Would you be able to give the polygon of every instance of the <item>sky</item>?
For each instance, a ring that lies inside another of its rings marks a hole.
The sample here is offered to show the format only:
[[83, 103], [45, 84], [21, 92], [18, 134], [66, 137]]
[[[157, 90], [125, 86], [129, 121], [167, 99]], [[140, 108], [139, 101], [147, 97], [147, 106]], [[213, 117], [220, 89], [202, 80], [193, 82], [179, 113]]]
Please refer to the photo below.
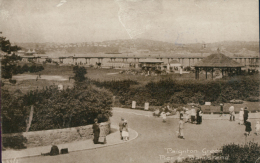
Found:
[[58, 42], [62, 43], [81, 42], [91, 42], [122, 39], [134, 39], [138, 38], [149, 39], [174, 43], [206, 43], [224, 41], [259, 41], [259, 19], [258, 0], [0, 0], [0, 32], [12, 42]]

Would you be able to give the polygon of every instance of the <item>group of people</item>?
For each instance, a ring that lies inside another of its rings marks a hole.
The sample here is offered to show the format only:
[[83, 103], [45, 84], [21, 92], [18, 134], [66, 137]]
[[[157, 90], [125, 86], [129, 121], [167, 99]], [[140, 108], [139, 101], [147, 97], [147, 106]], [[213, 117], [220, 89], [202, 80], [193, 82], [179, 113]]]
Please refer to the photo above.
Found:
[[[195, 109], [194, 105], [190, 110], [187, 108], [183, 107], [182, 111], [180, 111], [180, 116], [179, 125], [177, 133], [178, 133], [178, 138], [184, 139], [184, 135], [183, 133], [184, 127], [184, 123], [189, 123], [198, 125], [202, 123], [202, 111], [200, 107], [196, 109]], [[248, 114], [249, 112], [247, 107], [241, 109], [239, 113], [239, 124], [241, 125], [245, 125], [246, 136], [249, 136], [251, 131], [252, 131], [251, 124], [251, 123], [248, 119]], [[120, 138], [125, 141], [129, 140], [129, 136], [127, 120], [123, 118], [121, 118], [121, 120], [119, 124]], [[95, 122], [92, 127], [93, 131], [94, 139], [93, 138], [94, 144], [99, 144], [100, 129], [97, 118], [93, 121]], [[232, 105], [229, 109], [230, 117], [230, 121], [235, 121], [235, 109]], [[163, 120], [163, 122], [166, 122], [166, 118], [167, 116], [166, 111], [165, 109], [169, 109], [167, 107], [160, 113], [162, 114], [160, 114]], [[258, 120], [255, 127], [255, 133], [256, 135], [260, 135], [260, 124]], [[220, 116], [224, 115], [223, 114], [223, 104], [220, 104]]]
[[[178, 134], [178, 138], [183, 139], [185, 139], [184, 136], [183, 132], [184, 128], [184, 123], [185, 123], [191, 122], [189, 123], [194, 124], [196, 123], [198, 125], [202, 123], [202, 112], [201, 108], [198, 108], [196, 112], [196, 110], [194, 106], [193, 105], [191, 110], [190, 110], [187, 108], [183, 107], [183, 111], [180, 112], [179, 129], [177, 132]], [[185, 122], [184, 121], [184, 115], [185, 117]]]
[[[249, 112], [247, 107], [243, 108], [241, 108], [239, 114], [239, 124], [241, 125], [245, 125], [245, 135], [248, 136], [249, 136], [251, 131], [252, 131], [251, 123], [248, 119], [248, 114]], [[258, 120], [255, 127], [255, 134], [258, 135], [260, 134], [260, 125]], [[231, 107], [235, 108], [232, 106], [231, 106]], [[234, 114], [233, 112], [232, 114]]]
[[[251, 123], [248, 119], [249, 115], [248, 107], [244, 107], [246, 108], [241, 108], [239, 112], [239, 124], [241, 125], [245, 125], [245, 134], [246, 136], [250, 136], [250, 134], [252, 130]], [[231, 106], [229, 107], [230, 121], [235, 121], [235, 110], [234, 106]], [[255, 127], [255, 134], [258, 135], [260, 134], [260, 125], [258, 120]], [[223, 112], [223, 104], [220, 104], [221, 114], [222, 116]]]
[[197, 124], [198, 125], [202, 123], [202, 111], [200, 107], [196, 110], [194, 106], [193, 105], [190, 111], [188, 108], [183, 107], [183, 111], [180, 112], [180, 114], [183, 114], [181, 115], [186, 117], [185, 119], [185, 123], [188, 123], [189, 122], [193, 124]]

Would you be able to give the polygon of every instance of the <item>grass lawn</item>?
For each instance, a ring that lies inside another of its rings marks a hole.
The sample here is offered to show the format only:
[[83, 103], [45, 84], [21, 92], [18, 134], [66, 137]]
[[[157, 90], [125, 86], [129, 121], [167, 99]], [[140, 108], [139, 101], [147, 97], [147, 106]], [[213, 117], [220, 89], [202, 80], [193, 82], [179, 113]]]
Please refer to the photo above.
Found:
[[[175, 73], [171, 73], [166, 75], [152, 76], [137, 75], [129, 74], [118, 74], [123, 69], [108, 69], [102, 68], [104, 69], [89, 68], [88, 66], [87, 71], [87, 77], [93, 80], [107, 81], [112, 80], [131, 80], [138, 81], [140, 85], [134, 85], [133, 87], [144, 85], [151, 81], [157, 82], [164, 79], [187, 80], [194, 80], [195, 82], [195, 77], [194, 73], [183, 73], [181, 77], [180, 74]], [[8, 89], [10, 92], [14, 92], [15, 90], [20, 89], [24, 93], [30, 90], [38, 89], [55, 84], [55, 85], [62, 84], [65, 88], [69, 87], [73, 87], [74, 81], [65, 80], [63, 81], [54, 79], [52, 80], [39, 79], [36, 81], [35, 79], [23, 80], [17, 80], [17, 84], [10, 84], [9, 81], [3, 79], [5, 84], [4, 88]], [[68, 79], [73, 76], [73, 66], [58, 66], [54, 64], [44, 64], [44, 70], [40, 72], [34, 73], [28, 73], [20, 74], [17, 76], [28, 75], [38, 75], [50, 77], [55, 75], [63, 77], [64, 79]], [[243, 104], [226, 104], [224, 107], [224, 111], [228, 112], [228, 108], [232, 105], [235, 107], [235, 112], [239, 112], [240, 108], [245, 106], [249, 107], [249, 110], [256, 110], [260, 111], [259, 103], [255, 102], [244, 102]], [[203, 106], [202, 109], [203, 111], [214, 112], [219, 112], [219, 106]], [[206, 76], [203, 74], [201, 74], [200, 80], [204, 80], [202, 79]], [[29, 66], [31, 66], [31, 63], [25, 63]], [[212, 79], [208, 79], [209, 82]]]

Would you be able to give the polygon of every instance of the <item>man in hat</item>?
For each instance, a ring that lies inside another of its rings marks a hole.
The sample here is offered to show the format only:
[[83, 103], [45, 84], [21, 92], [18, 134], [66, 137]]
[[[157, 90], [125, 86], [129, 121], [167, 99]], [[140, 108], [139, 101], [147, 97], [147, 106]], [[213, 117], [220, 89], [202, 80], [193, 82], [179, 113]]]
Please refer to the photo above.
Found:
[[243, 114], [244, 118], [244, 124], [246, 124], [248, 118], [248, 114], [249, 112], [247, 107], [245, 107], [244, 112], [244, 116]]
[[123, 139], [122, 132], [124, 120], [124, 118], [121, 118], [121, 122], [120, 120], [119, 125], [120, 137], [122, 141]]

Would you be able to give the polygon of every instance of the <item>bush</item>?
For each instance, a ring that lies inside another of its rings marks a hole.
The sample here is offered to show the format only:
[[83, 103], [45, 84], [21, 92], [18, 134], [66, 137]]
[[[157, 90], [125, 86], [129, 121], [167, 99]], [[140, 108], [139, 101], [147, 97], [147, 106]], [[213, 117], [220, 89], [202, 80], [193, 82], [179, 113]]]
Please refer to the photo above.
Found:
[[4, 104], [2, 105], [3, 119], [3, 133], [21, 132], [25, 131], [26, 125], [26, 120], [29, 114], [31, 106], [32, 104], [34, 106], [34, 110], [33, 119], [31, 124], [30, 131], [53, 129], [72, 127], [80, 126], [84, 125], [93, 124], [95, 117], [101, 122], [108, 121], [110, 116], [112, 116], [111, 108], [112, 104], [112, 94], [106, 90], [98, 88], [94, 86], [89, 85], [87, 86], [76, 87], [73, 89], [67, 89], [60, 92], [56, 86], [52, 86], [45, 88], [47, 89], [31, 91], [24, 95], [16, 97], [17, 96], [10, 96], [6, 91], [3, 95], [2, 101]]
[[23, 72], [28, 72], [29, 71], [29, 67], [26, 63], [24, 66], [23, 64], [22, 71]]
[[36, 70], [37, 66], [33, 64], [33, 65], [29, 67], [29, 72], [31, 73], [36, 72]]
[[12, 84], [16, 84], [16, 80], [9, 79], [9, 82]]
[[245, 100], [252, 102], [258, 102], [259, 101], [259, 97], [251, 96], [249, 97]]
[[103, 87], [108, 89], [112, 92], [114, 96], [118, 96], [122, 105], [129, 105], [129, 101], [136, 101], [138, 105], [142, 105], [146, 102], [150, 102], [150, 105], [159, 106], [165, 103], [185, 104], [190, 103], [198, 103], [202, 105], [207, 101], [214, 103], [223, 103], [228, 102], [233, 99], [256, 101], [256, 98], [252, 97], [259, 97], [259, 87], [260, 83], [259, 78], [259, 74], [255, 76], [244, 77], [236, 78], [231, 78], [227, 80], [209, 81], [198, 81], [194, 80], [188, 81], [178, 81], [170, 79], [162, 80], [158, 82], [150, 82], [144, 86], [133, 87], [131, 86], [135, 84], [139, 84], [135, 81], [130, 80], [116, 81], [106, 81], [102, 82], [98, 81], [91, 81], [99, 87]]
[[258, 145], [259, 144], [254, 142], [250, 142], [244, 145], [240, 145], [232, 144], [224, 145], [220, 151], [221, 152], [211, 154], [210, 156], [203, 158], [187, 158], [181, 161], [183, 163], [202, 163], [200, 162], [207, 163], [213, 163], [217, 162], [226, 163], [231, 163], [235, 162], [240, 163], [252, 163], [256, 162], [260, 155], [260, 146]]
[[10, 95], [9, 92], [3, 89], [2, 91], [1, 102], [2, 125], [2, 132], [5, 133], [12, 133], [25, 131], [26, 124], [25, 121], [27, 117], [27, 114], [26, 107], [24, 107], [24, 103], [23, 99], [15, 96]]
[[74, 66], [73, 69], [74, 76], [74, 80], [77, 82], [81, 82], [85, 80], [86, 80], [85, 74], [86, 76], [87, 72], [87, 71], [85, 67]]

